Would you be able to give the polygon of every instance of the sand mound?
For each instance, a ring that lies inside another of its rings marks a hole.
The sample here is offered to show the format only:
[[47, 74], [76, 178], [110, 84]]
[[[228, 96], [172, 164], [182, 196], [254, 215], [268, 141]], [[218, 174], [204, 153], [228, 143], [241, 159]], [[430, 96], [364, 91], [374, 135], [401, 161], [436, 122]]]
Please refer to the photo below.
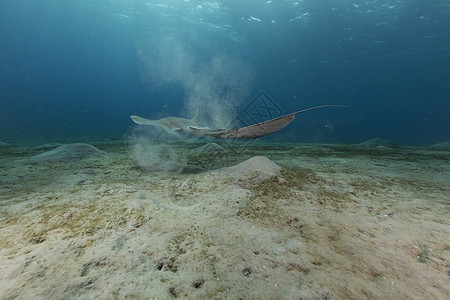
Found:
[[378, 138], [374, 138], [369, 140], [368, 140], [359, 144], [359, 145], [375, 147], [379, 146], [390, 147], [394, 146], [394, 145], [386, 140]]
[[241, 186], [258, 185], [265, 181], [272, 179], [277, 178], [277, 174], [281, 169], [281, 167], [266, 157], [262, 156], [255, 156], [241, 163], [234, 166], [221, 169], [217, 171], [222, 176], [226, 176], [234, 178]]
[[0, 141], [0, 147], [5, 146], [3, 147], [10, 146], [9, 144], [4, 142]]
[[42, 144], [38, 146], [34, 147], [34, 149], [39, 150], [46, 150], [53, 149], [57, 147], [61, 146], [64, 144], [53, 142], [50, 143]]
[[430, 148], [444, 150], [450, 150], [450, 142], [441, 142], [430, 146]]
[[73, 161], [100, 156], [106, 154], [106, 152], [102, 151], [91, 145], [83, 143], [77, 143], [64, 145], [54, 149], [32, 157], [27, 159], [23, 161], [29, 163], [52, 162], [68, 162]]

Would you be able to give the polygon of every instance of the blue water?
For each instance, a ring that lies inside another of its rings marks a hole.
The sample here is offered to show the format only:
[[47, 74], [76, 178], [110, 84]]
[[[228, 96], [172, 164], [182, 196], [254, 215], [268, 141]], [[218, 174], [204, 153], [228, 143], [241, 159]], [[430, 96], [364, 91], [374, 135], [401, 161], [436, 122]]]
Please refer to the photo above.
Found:
[[264, 90], [284, 113], [324, 104], [345, 104], [347, 108], [332, 108], [313, 111], [298, 116], [295, 121], [278, 133], [266, 138], [278, 141], [354, 143], [377, 137], [401, 144], [425, 145], [450, 140], [450, 0], [370, 0], [366, 1], [324, 0], [275, 0], [185, 1], [121, 0], [1, 0], [0, 8], [0, 137], [27, 136], [61, 137], [80, 136], [100, 136], [121, 137], [133, 126], [128, 116], [134, 114], [149, 117], [163, 117], [171, 115], [191, 117], [197, 104], [204, 107], [204, 126], [211, 125], [216, 107], [221, 114], [244, 109], [260, 91]]

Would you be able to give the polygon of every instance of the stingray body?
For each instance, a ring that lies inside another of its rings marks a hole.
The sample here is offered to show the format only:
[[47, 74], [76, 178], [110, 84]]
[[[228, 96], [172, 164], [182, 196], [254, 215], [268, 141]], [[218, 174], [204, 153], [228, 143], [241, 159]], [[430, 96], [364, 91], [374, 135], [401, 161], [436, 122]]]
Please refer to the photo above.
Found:
[[171, 130], [182, 130], [193, 134], [207, 136], [212, 136], [218, 138], [241, 139], [251, 139], [268, 135], [277, 131], [285, 127], [295, 119], [295, 115], [308, 111], [321, 108], [330, 107], [347, 107], [343, 105], [323, 105], [302, 110], [252, 125], [235, 129], [212, 129], [204, 127], [198, 127], [198, 117], [199, 109], [196, 115], [193, 119], [187, 119], [170, 117], [158, 120], [149, 120], [135, 116], [130, 116], [135, 123], [143, 125], [150, 125], [159, 126]]

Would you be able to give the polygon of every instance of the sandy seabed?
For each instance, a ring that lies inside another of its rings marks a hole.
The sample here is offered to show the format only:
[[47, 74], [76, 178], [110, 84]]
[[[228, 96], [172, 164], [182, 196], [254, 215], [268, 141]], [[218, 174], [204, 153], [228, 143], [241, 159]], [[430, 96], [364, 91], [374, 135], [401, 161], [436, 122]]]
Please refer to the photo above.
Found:
[[[374, 147], [354, 145], [251, 144], [234, 151], [216, 155], [189, 157], [188, 166], [182, 174], [162, 174], [139, 168], [122, 143], [117, 141], [97, 141], [90, 144], [105, 152], [86, 156], [45, 160], [46, 155], [34, 156], [50, 149], [4, 146], [0, 150], [0, 299], [166, 299], [173, 298], [206, 299], [450, 299], [450, 151], [420, 147]], [[179, 144], [172, 146], [180, 153], [187, 153], [200, 144]]]

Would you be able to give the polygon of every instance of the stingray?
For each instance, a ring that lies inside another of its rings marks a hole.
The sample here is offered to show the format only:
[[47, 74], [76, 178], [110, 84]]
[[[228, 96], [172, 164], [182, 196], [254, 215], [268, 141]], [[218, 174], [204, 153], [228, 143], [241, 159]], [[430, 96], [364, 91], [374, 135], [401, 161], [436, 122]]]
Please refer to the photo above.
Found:
[[199, 108], [193, 119], [189, 119], [170, 117], [157, 120], [150, 120], [136, 116], [131, 116], [131, 118], [136, 124], [158, 126], [170, 131], [181, 130], [192, 134], [206, 136], [212, 136], [217, 138], [240, 139], [251, 139], [265, 136], [280, 130], [285, 127], [295, 119], [295, 115], [308, 111], [321, 108], [330, 107], [347, 107], [343, 105], [323, 105], [302, 110], [285, 115], [262, 122], [252, 125], [235, 129], [213, 129], [205, 127], [198, 127], [198, 120]]

